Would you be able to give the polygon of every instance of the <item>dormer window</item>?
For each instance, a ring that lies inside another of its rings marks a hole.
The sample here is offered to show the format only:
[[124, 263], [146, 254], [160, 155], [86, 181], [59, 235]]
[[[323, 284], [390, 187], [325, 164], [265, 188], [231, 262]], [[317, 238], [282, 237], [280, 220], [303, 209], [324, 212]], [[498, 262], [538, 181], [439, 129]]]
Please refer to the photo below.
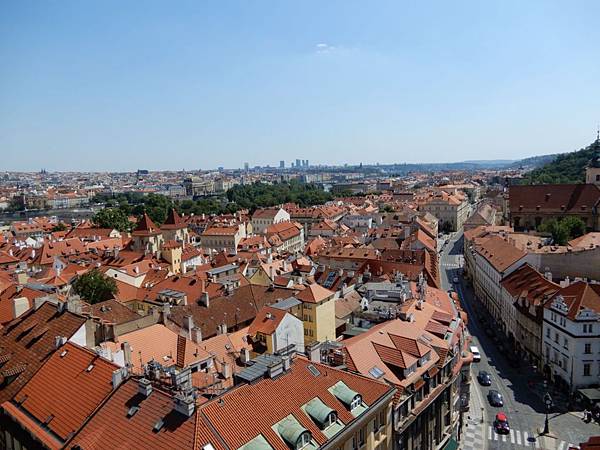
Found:
[[355, 417], [361, 414], [366, 410], [366, 405], [364, 405], [361, 395], [355, 391], [351, 390], [344, 382], [340, 381], [328, 389], [331, 394], [332, 394], [347, 407], [350, 411]]
[[351, 410], [353, 410], [362, 404], [362, 398], [360, 395], [356, 395], [354, 399], [352, 401], [350, 407]]
[[303, 448], [312, 442], [312, 436], [310, 432], [300, 424], [300, 423], [293, 415], [289, 415], [272, 427], [289, 447], [289, 448], [298, 450]]
[[337, 422], [338, 418], [337, 412], [328, 406], [319, 398], [315, 397], [303, 406], [302, 408], [307, 414], [317, 425], [321, 430], [325, 430]]

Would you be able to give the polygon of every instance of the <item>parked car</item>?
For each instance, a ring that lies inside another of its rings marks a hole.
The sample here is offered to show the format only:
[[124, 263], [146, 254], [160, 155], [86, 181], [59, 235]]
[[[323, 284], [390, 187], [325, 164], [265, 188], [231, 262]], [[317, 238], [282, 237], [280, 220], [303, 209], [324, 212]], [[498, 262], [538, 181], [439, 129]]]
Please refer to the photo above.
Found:
[[504, 412], [501, 412], [497, 414], [494, 422], [494, 428], [497, 434], [509, 434], [510, 430], [510, 427], [508, 422], [507, 417]]
[[481, 356], [478, 347], [474, 346], [470, 346], [470, 351], [473, 355], [473, 361], [476, 362], [480, 362], [481, 360]]
[[479, 382], [482, 386], [491, 386], [492, 382], [490, 374], [486, 371], [479, 371], [477, 378]]
[[498, 391], [494, 390], [490, 390], [487, 395], [488, 399], [488, 400], [491, 406], [500, 407], [504, 406], [503, 405], [503, 398], [502, 396]]

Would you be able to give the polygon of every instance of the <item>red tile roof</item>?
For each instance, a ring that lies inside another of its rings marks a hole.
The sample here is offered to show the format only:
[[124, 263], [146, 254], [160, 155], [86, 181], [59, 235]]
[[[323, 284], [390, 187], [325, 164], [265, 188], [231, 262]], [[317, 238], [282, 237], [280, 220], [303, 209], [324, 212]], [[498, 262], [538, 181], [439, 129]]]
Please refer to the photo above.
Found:
[[[230, 391], [219, 398], [201, 407], [200, 413], [223, 439], [228, 447], [235, 449], [247, 443], [261, 433], [273, 448], [284, 450], [288, 448], [284, 441], [273, 431], [272, 426], [291, 414], [298, 420], [302, 426], [310, 431], [314, 439], [321, 445], [328, 441], [326, 436], [300, 407], [316, 397], [328, 406], [336, 411], [341, 421], [347, 426], [358, 420], [349, 411], [328, 389], [341, 381], [351, 389], [360, 394], [367, 405], [371, 406], [388, 394], [393, 393], [393, 388], [385, 383], [316, 363], [312, 363], [301, 357], [296, 357], [288, 372], [274, 379], [264, 379], [256, 383], [242, 385]], [[310, 363], [320, 372], [316, 377], [307, 369]]]
[[511, 185], [509, 188], [509, 207], [511, 215], [517, 215], [524, 212], [529, 213], [542, 212], [563, 213], [570, 212], [579, 213], [583, 211], [591, 212], [592, 208], [600, 202], [600, 187], [593, 184], [554, 184], [550, 185]]
[[476, 242], [475, 247], [476, 251], [486, 259], [498, 272], [502, 273], [512, 265], [526, 256], [526, 252], [518, 248], [499, 236], [492, 235], [488, 237], [482, 238]]
[[31, 379], [15, 396], [13, 401], [17, 406], [40, 424], [46, 423], [46, 428], [64, 441], [73, 433], [77, 432], [87, 418], [91, 416], [94, 411], [112, 390], [112, 374], [118, 367], [88, 350], [71, 343], [68, 343], [56, 351]]
[[[173, 400], [171, 395], [156, 388], [147, 398], [138, 393], [138, 382], [134, 379], [129, 379], [114, 392], [79, 433], [70, 441], [69, 446], [79, 445], [83, 450], [104, 449], [126, 450], [136, 448], [145, 450], [170, 448], [187, 449], [193, 448], [195, 432], [195, 417], [189, 418], [173, 410]], [[160, 431], [154, 432], [153, 427], [161, 418], [165, 424]], [[127, 417], [128, 410], [135, 405], [141, 408], [131, 417]]]
[[167, 219], [161, 227], [161, 229], [172, 230], [182, 229], [188, 227], [183, 220], [176, 211], [172, 208], [169, 212]]
[[144, 213], [141, 219], [138, 223], [136, 228], [131, 235], [135, 236], [154, 236], [160, 234], [160, 230], [146, 213]]
[[266, 306], [258, 312], [256, 317], [251, 324], [248, 331], [248, 335], [254, 336], [259, 332], [266, 335], [273, 334], [287, 313], [286, 311]]
[[583, 281], [579, 281], [573, 283], [566, 287], [560, 289], [545, 305], [546, 308], [550, 308], [554, 299], [559, 296], [562, 297], [568, 309], [567, 317], [573, 321], [583, 309], [589, 309], [598, 313], [600, 313], [600, 285], [596, 284], [589, 284]]
[[36, 310], [32, 309], [22, 316], [7, 324], [0, 332], [0, 357], [7, 356], [9, 360], [0, 368], [0, 379], [4, 378], [12, 369], [24, 367], [23, 372], [7, 386], [0, 382], [0, 403], [9, 400], [24, 385], [55, 350], [55, 340], [58, 335], [69, 339], [85, 323], [86, 319], [66, 311], [59, 313], [56, 305], [46, 302]]
[[306, 288], [298, 293], [296, 296], [297, 299], [309, 303], [318, 303], [327, 299], [333, 296], [335, 293], [323, 287], [316, 283], [306, 285]]

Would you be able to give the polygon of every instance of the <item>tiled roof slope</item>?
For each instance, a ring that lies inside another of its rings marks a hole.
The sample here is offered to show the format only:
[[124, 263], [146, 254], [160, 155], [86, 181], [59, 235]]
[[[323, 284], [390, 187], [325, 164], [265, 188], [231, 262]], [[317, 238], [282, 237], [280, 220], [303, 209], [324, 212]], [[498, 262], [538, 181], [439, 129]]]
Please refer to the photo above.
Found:
[[499, 272], [503, 272], [513, 264], [528, 254], [526, 252], [516, 247], [501, 237], [493, 235], [492, 236], [480, 239], [475, 245], [476, 251], [480, 254]]
[[131, 235], [136, 236], [151, 236], [160, 234], [160, 230], [146, 213], [144, 213], [136, 228]]
[[46, 302], [36, 310], [32, 309], [22, 316], [7, 324], [0, 332], [0, 358], [8, 356], [8, 360], [0, 369], [0, 380], [4, 380], [7, 375], [16, 371], [20, 371], [17, 377], [8, 386], [0, 381], [0, 403], [11, 399], [33, 375], [43, 363], [55, 350], [55, 342], [57, 335], [69, 338], [85, 323], [86, 319], [66, 311], [58, 312], [56, 305]]
[[[79, 433], [69, 442], [69, 447], [77, 445], [83, 450], [99, 449], [97, 450], [112, 449], [117, 450], [142, 449], [146, 450], [171, 448], [184, 449], [193, 449], [195, 430], [194, 432], [195, 419], [187, 417], [173, 410], [173, 401], [170, 395], [156, 388], [147, 398], [138, 393], [138, 382], [134, 379], [129, 379], [114, 392]], [[157, 432], [153, 431], [153, 427], [161, 418], [164, 422], [164, 426]], [[134, 406], [141, 408], [131, 417], [127, 417], [128, 409]]]
[[[589, 284], [581, 280], [563, 288], [555, 294], [555, 297], [559, 295], [563, 297], [564, 301], [568, 308], [567, 318], [574, 320], [582, 309], [589, 309], [598, 313], [600, 313], [600, 285], [596, 284]], [[545, 304], [546, 307], [550, 307], [553, 301], [550, 301]]]
[[[369, 407], [387, 394], [392, 392], [393, 388], [385, 383], [316, 363], [312, 363], [303, 358], [297, 357], [293, 362], [288, 372], [274, 379], [264, 379], [257, 383], [241, 385], [201, 408], [199, 412], [210, 422], [215, 430], [223, 439], [229, 448], [237, 449], [261, 433], [274, 449], [287, 449], [286, 444], [270, 427], [291, 414], [307, 429], [312, 433], [314, 439], [321, 445], [328, 440], [320, 429], [300, 407], [316, 397], [338, 413], [339, 418], [346, 426], [356, 419], [348, 410], [329, 390], [332, 386], [341, 381], [354, 391], [362, 395], [363, 400]], [[318, 371], [320, 375], [314, 376], [308, 368], [311, 363]]]
[[263, 307], [293, 296], [296, 291], [291, 289], [253, 285], [247, 285], [239, 288], [231, 295], [210, 299], [209, 307], [196, 304], [189, 304], [185, 306], [177, 306], [172, 308], [169, 318], [179, 326], [183, 327], [185, 316], [191, 314], [196, 326], [201, 328], [203, 339], [217, 335], [217, 325], [225, 323], [230, 330], [241, 324], [249, 323], [255, 318], [258, 311]]
[[534, 212], [538, 211], [559, 213], [560, 212], [578, 212], [582, 210], [582, 206], [586, 207], [588, 211], [600, 201], [600, 187], [592, 184], [553, 184], [551, 185], [513, 185], [509, 187], [509, 202], [511, 214], [517, 214], [520, 212]]
[[560, 288], [560, 286], [547, 279], [530, 265], [526, 263], [513, 272], [502, 280], [501, 284], [513, 298], [526, 298], [530, 305], [537, 306], [544, 303], [545, 299], [555, 294]]
[[183, 220], [175, 210], [176, 209], [171, 209], [168, 216], [166, 220], [161, 227], [163, 229], [169, 229], [167, 230], [176, 229], [182, 229], [187, 226]]
[[56, 351], [23, 388], [16, 394], [12, 403], [42, 425], [50, 417], [53, 417], [46, 425], [47, 429], [58, 436], [63, 442], [69, 438], [71, 433], [77, 432], [84, 422], [110, 393], [112, 389], [112, 374], [118, 367], [88, 350], [71, 343], [67, 343]]

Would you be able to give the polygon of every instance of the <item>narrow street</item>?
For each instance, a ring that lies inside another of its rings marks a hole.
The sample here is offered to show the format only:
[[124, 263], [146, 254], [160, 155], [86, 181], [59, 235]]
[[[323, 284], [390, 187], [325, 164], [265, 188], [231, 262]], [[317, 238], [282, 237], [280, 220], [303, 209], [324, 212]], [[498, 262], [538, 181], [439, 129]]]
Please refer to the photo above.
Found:
[[[481, 355], [481, 362], [472, 364], [471, 409], [466, 415], [473, 424], [479, 424], [483, 412], [483, 424], [476, 426], [479, 440], [485, 449], [499, 449], [544, 448], [560, 450], [567, 450], [570, 445], [577, 445], [593, 435], [600, 434], [600, 425], [583, 423], [578, 413], [551, 411], [549, 415], [549, 431], [555, 438], [539, 437], [539, 432], [544, 427], [545, 413], [543, 398], [545, 390], [540, 376], [524, 362], [510, 365], [506, 357], [507, 346], [500, 338], [496, 344], [492, 338], [495, 333], [486, 332], [487, 322], [485, 312], [481, 310], [470, 286], [462, 277], [463, 254], [463, 231], [452, 234], [447, 243], [442, 249], [440, 256], [440, 267], [443, 287], [447, 290], [453, 289], [457, 292], [468, 315], [468, 328], [472, 338], [472, 344], [479, 348]], [[498, 412], [503, 412], [507, 415], [510, 426], [510, 434], [498, 435], [493, 428], [494, 419]], [[504, 406], [500, 408], [491, 406], [487, 398], [490, 388], [499, 391], [504, 399]], [[477, 374], [482, 369], [490, 374], [492, 383], [490, 387], [481, 386], [477, 380]], [[458, 283], [453, 283], [454, 278], [458, 278]]]

